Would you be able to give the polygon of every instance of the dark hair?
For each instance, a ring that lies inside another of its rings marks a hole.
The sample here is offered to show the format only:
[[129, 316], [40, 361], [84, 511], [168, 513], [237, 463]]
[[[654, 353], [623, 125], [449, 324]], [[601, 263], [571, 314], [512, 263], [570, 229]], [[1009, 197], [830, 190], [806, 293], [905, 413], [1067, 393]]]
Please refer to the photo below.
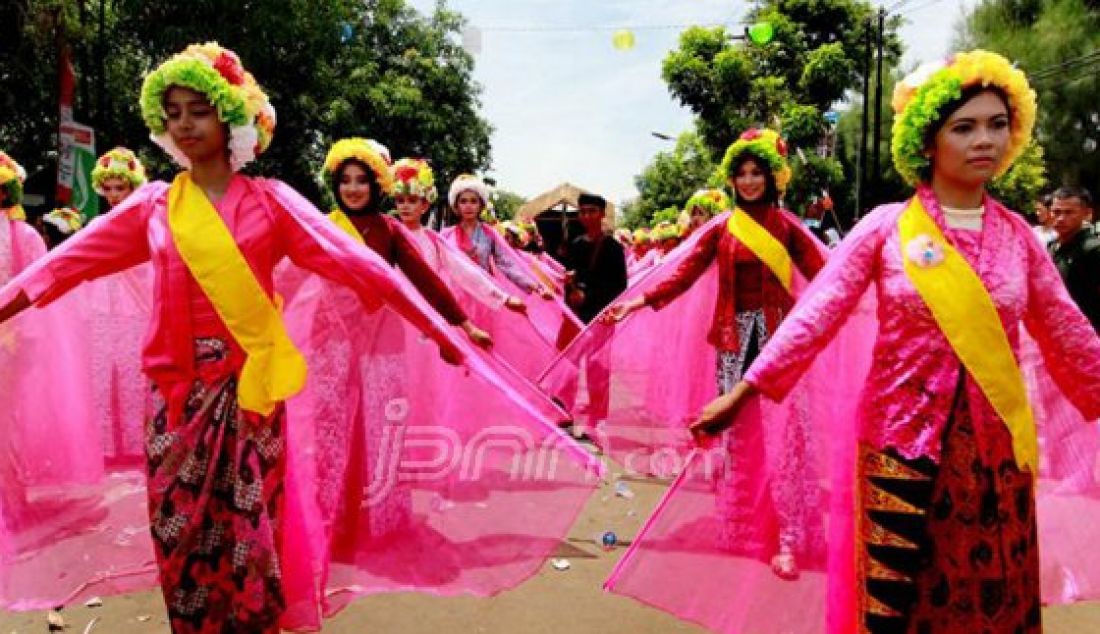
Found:
[[[351, 215], [359, 215], [378, 212], [382, 208], [383, 200], [383, 194], [374, 171], [362, 161], [352, 158], [343, 161], [333, 173], [330, 185], [337, 206], [345, 213]], [[342, 200], [339, 191], [339, 187], [345, 168], [352, 164], [359, 166], [367, 175], [370, 191], [370, 198], [365, 208], [361, 210], [352, 210], [347, 207]]]
[[1049, 193], [1038, 196], [1037, 202], [1041, 204], [1046, 207], [1050, 207], [1052, 205], [1054, 196], [1050, 193]]
[[578, 198], [578, 207], [586, 205], [594, 205], [602, 210], [606, 210], [607, 203], [605, 199], [598, 195], [587, 193], [581, 193]]
[[51, 249], [59, 245], [68, 239], [72, 234], [67, 234], [63, 232], [51, 223], [47, 222], [42, 223], [46, 239]]
[[[730, 166], [729, 178], [734, 179], [746, 161], [752, 160], [763, 171], [766, 181], [766, 189], [763, 197], [763, 201], [777, 206], [779, 199], [779, 190], [770, 164], [764, 159], [751, 152], [747, 151], [740, 154]], [[735, 198], [737, 195], [736, 187], [731, 185]]]
[[1057, 189], [1051, 196], [1051, 203], [1054, 200], [1063, 200], [1073, 198], [1077, 198], [1085, 207], [1093, 209], [1093, 201], [1092, 196], [1087, 188], [1076, 186], [1064, 186]]
[[[938, 133], [953, 114], [976, 96], [986, 92], [992, 92], [1000, 98], [1006, 109], [1011, 123], [1012, 113], [1006, 92], [998, 86], [977, 84], [964, 89], [959, 97], [943, 105], [940, 109], [939, 116], [935, 121], [925, 128], [922, 138], [922, 147], [926, 149], [930, 147]], [[931, 180], [932, 166], [930, 162], [929, 165], [921, 168], [920, 173], [921, 180], [927, 182]]]

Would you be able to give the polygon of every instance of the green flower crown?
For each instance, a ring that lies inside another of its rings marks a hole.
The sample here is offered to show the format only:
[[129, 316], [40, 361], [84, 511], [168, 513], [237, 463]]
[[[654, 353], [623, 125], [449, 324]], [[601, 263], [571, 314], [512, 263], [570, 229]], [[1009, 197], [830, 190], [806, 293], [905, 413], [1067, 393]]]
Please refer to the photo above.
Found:
[[750, 153], [767, 162], [774, 178], [780, 194], [784, 193], [791, 178], [791, 169], [787, 160], [787, 146], [778, 132], [768, 129], [757, 129], [753, 128], [746, 131], [733, 143], [729, 146], [720, 165], [716, 174], [716, 179], [725, 182], [732, 176], [731, 172], [738, 159], [745, 153]]
[[103, 195], [102, 188], [104, 181], [113, 178], [119, 178], [128, 182], [132, 188], [137, 188], [146, 182], [146, 176], [144, 168], [140, 161], [132, 151], [123, 147], [117, 147], [103, 154], [97, 161], [91, 175], [93, 187], [98, 194]]
[[172, 57], [146, 76], [142, 88], [140, 102], [143, 120], [151, 132], [151, 139], [166, 150], [178, 164], [186, 168], [190, 167], [188, 159], [167, 134], [166, 113], [163, 103], [164, 95], [172, 85], [188, 88], [204, 95], [216, 110], [220, 121], [230, 127], [229, 149], [232, 168], [238, 170], [265, 150], [272, 141], [276, 121], [275, 113], [266, 96], [251, 74], [244, 69], [235, 53], [213, 42], [203, 44], [194, 44]]
[[1025, 149], [1030, 141], [1036, 118], [1036, 97], [1023, 72], [1015, 68], [1003, 56], [983, 50], [976, 50], [958, 54], [944, 61], [927, 63], [919, 67], [895, 86], [892, 105], [896, 115], [892, 130], [891, 149], [896, 170], [911, 185], [917, 185], [931, 162], [925, 155], [924, 134], [929, 127], [937, 121], [944, 106], [960, 98], [964, 90], [976, 85], [998, 87], [1005, 93], [1010, 111], [1011, 126], [1009, 143], [1002, 161], [995, 172], [998, 176], [1004, 173]]
[[710, 216], [714, 216], [723, 212], [731, 208], [731, 202], [728, 196], [722, 191], [718, 189], [702, 189], [697, 191], [689, 198], [684, 207], [683, 211], [690, 214], [695, 207], [703, 208]]

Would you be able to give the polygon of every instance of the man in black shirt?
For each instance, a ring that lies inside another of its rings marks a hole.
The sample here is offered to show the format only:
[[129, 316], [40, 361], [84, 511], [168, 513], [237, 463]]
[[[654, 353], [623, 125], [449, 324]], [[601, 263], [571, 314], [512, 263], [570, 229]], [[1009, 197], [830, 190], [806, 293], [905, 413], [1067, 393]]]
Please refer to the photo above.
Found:
[[[563, 264], [567, 268], [566, 301], [583, 322], [590, 323], [627, 288], [627, 270], [625, 254], [620, 243], [604, 231], [603, 224], [607, 203], [602, 197], [590, 194], [581, 194], [578, 200], [579, 218], [586, 232], [568, 244]], [[608, 348], [603, 348], [600, 352], [585, 358], [585, 372], [589, 402], [586, 412], [587, 426], [579, 421], [573, 429], [574, 437], [583, 438], [598, 430], [599, 423], [607, 419], [610, 402], [610, 374], [608, 364]], [[574, 383], [567, 390], [571, 393], [567, 399], [571, 409], [576, 387]]]
[[567, 286], [567, 303], [584, 323], [590, 323], [603, 309], [614, 301], [627, 287], [627, 271], [625, 253], [620, 243], [604, 231], [603, 224], [607, 203], [602, 197], [590, 194], [581, 194], [578, 201], [579, 217], [586, 233], [569, 243], [564, 265], [571, 274]]
[[1100, 239], [1091, 226], [1093, 215], [1093, 200], [1088, 190], [1080, 187], [1063, 187], [1054, 192], [1051, 211], [1056, 238], [1049, 245], [1050, 252], [1071, 296], [1096, 330], [1100, 334]]

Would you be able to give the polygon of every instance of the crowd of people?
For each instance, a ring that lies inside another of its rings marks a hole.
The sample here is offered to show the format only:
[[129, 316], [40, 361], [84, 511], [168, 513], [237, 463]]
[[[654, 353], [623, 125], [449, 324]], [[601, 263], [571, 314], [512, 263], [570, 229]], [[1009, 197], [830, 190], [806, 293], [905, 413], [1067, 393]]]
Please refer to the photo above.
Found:
[[[68, 207], [45, 213], [32, 228], [21, 206], [25, 173], [12, 156], [0, 157], [0, 605], [23, 610], [158, 585], [174, 632], [262, 632], [315, 628], [357, 595], [394, 590], [490, 595], [526, 580], [550, 556], [605, 471], [600, 453], [633, 471], [670, 478], [669, 489], [605, 586], [720, 632], [1040, 633], [1042, 604], [1100, 598], [1100, 557], [1093, 553], [1100, 499], [1100, 246], [1089, 190], [1063, 186], [1036, 202], [1035, 227], [986, 193], [989, 180], [1008, 169], [1030, 140], [1038, 106], [1024, 74], [999, 55], [975, 50], [921, 68], [897, 84], [892, 148], [895, 165], [915, 194], [869, 213], [835, 246], [826, 246], [783, 201], [792, 177], [790, 152], [779, 130], [752, 127], [729, 145], [713, 182], [686, 200], [679, 220], [633, 231], [611, 228], [604, 197], [585, 192], [576, 200], [578, 228], [549, 253], [537, 225], [495, 220], [490, 186], [474, 175], [459, 175], [440, 196], [429, 158], [394, 158], [380, 141], [352, 136], [332, 143], [319, 170], [335, 205], [326, 213], [279, 180], [240, 174], [273, 141], [275, 108], [232, 50], [211, 43], [189, 46], [144, 77], [140, 107], [152, 139], [181, 167], [171, 182], [149, 181], [136, 153], [120, 146], [99, 157], [91, 180], [111, 211], [90, 221]], [[436, 232], [425, 219], [445, 202], [456, 223]]]

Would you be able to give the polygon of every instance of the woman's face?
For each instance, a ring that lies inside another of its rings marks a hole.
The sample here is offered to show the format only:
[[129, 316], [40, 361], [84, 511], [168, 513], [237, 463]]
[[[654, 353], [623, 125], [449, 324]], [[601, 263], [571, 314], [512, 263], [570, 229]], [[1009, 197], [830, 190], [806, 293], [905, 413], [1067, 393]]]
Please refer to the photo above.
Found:
[[689, 226], [693, 229], [697, 229], [703, 226], [709, 219], [708, 211], [700, 206], [694, 206], [691, 211], [691, 221]]
[[341, 171], [338, 184], [338, 195], [343, 205], [351, 211], [361, 211], [370, 203], [371, 197], [370, 176], [364, 167], [356, 163], [347, 163]]
[[767, 191], [767, 177], [765, 172], [755, 160], [749, 159], [743, 161], [731, 178], [731, 186], [736, 193], [738, 200], [748, 203], [758, 202], [763, 199]]
[[119, 204], [132, 193], [133, 189], [129, 181], [119, 177], [112, 177], [104, 180], [101, 184], [103, 195], [110, 208], [113, 208]]
[[419, 196], [403, 194], [399, 194], [394, 197], [395, 205], [399, 216], [402, 222], [408, 226], [415, 226], [420, 224], [420, 219], [429, 206], [429, 204], [427, 200]]
[[204, 95], [191, 89], [172, 85], [165, 93], [164, 104], [167, 117], [166, 124], [169, 136], [186, 157], [194, 164], [211, 160], [220, 157], [227, 157], [228, 149], [227, 127], [219, 120], [216, 110]]
[[465, 191], [460, 194], [456, 200], [457, 212], [463, 221], [477, 220], [483, 206], [481, 199], [475, 192], [469, 191]]
[[986, 91], [976, 95], [953, 113], [936, 134], [926, 154], [931, 161], [933, 180], [941, 179], [965, 186], [980, 186], [991, 178], [1003, 159], [1010, 138], [1010, 119], [1005, 103], [996, 92]]

